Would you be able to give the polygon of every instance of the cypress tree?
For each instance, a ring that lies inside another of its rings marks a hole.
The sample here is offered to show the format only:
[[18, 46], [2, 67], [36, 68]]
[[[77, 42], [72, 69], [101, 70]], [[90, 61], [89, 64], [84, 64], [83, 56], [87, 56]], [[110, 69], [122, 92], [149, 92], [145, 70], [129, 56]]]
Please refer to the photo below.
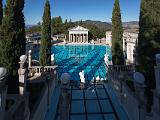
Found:
[[42, 66], [51, 65], [51, 18], [50, 5], [49, 0], [46, 0], [45, 6], [44, 9], [43, 19], [42, 28], [42, 35], [41, 39], [40, 54], [40, 63]]
[[139, 29], [138, 43], [137, 52], [138, 67], [137, 70], [143, 73], [146, 79], [146, 83], [149, 88], [153, 88], [155, 87], [155, 83], [154, 81], [155, 77], [154, 72], [155, 58], [155, 54], [160, 53], [160, 34], [159, 36], [160, 30], [160, 12], [159, 5], [160, 7], [160, 2], [156, 0], [142, 0], [141, 3], [140, 15], [139, 24], [140, 28]]
[[123, 65], [124, 63], [123, 47], [123, 29], [122, 25], [121, 16], [120, 9], [119, 0], [115, 0], [114, 6], [112, 14], [112, 56], [113, 64], [116, 65]]
[[[20, 56], [25, 52], [25, 36], [21, 37], [22, 33], [24, 36], [25, 32], [24, 30], [23, 32], [24, 26], [21, 26], [19, 25], [25, 22], [20, 20], [22, 20], [22, 18], [19, 16], [23, 16], [23, 10], [24, 4], [23, 0], [19, 1], [20, 0], [7, 0], [6, 3], [5, 10], [5, 14], [3, 20], [2, 19], [2, 24], [0, 28], [0, 66], [3, 66], [7, 68], [8, 72], [8, 81], [7, 79], [8, 87], [8, 92], [11, 93], [18, 93], [19, 91], [18, 72], [19, 64], [18, 64]], [[21, 15], [19, 14], [22, 13]], [[21, 5], [21, 9], [20, 7]], [[24, 20], [24, 16], [23, 19]]]
[[19, 42], [20, 51], [19, 51], [21, 55], [24, 54], [25, 54], [25, 47], [26, 43], [25, 34], [25, 23], [23, 11], [25, 2], [24, 4], [24, 0], [14, 0], [14, 8], [15, 16], [15, 20], [17, 23], [18, 34], [17, 38]]
[[3, 17], [3, 0], [0, 0], [0, 25], [1, 25]]
[[18, 93], [19, 89], [18, 84], [18, 75], [17, 71], [19, 67], [19, 65], [18, 64], [20, 55], [19, 54], [19, 49], [17, 45], [18, 41], [17, 40], [17, 29], [16, 24], [14, 17], [14, 9], [11, 0], [7, 0], [6, 13], [7, 13], [3, 19], [2, 24], [0, 28], [0, 66], [3, 66], [7, 68], [8, 72], [8, 92], [11, 93]]

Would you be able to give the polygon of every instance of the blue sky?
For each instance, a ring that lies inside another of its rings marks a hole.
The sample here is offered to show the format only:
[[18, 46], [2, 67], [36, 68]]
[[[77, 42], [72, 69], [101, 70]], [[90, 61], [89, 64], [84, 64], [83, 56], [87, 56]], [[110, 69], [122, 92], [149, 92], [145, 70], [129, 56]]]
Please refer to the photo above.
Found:
[[[114, 4], [114, 0], [50, 0], [51, 4], [51, 9], [52, 17], [57, 16], [62, 16], [63, 20], [66, 19], [70, 20], [69, 19], [71, 18], [74, 21], [82, 19], [83, 20], [89, 20], [87, 19], [93, 20], [97, 20], [101, 21], [110, 22], [111, 21], [113, 5]], [[45, 0], [26, 0], [24, 12], [26, 21], [26, 24], [36, 24], [40, 21], [42, 20], [43, 11]], [[125, 21], [137, 21], [139, 18], [139, 12], [140, 4], [140, 0], [120, 0], [121, 10], [122, 16], [122, 20]]]

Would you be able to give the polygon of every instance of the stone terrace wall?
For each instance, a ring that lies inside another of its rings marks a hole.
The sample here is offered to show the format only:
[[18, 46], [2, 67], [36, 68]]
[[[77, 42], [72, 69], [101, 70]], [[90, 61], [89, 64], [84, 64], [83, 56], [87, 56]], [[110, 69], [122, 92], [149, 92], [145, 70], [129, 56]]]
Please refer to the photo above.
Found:
[[51, 98], [55, 89], [56, 86], [58, 82], [57, 77], [53, 76], [50, 77], [52, 78], [47, 84], [47, 80], [46, 82], [38, 99], [37, 103], [33, 109], [33, 112], [31, 113], [30, 120], [44, 120], [45, 116], [46, 113], [48, 109], [51, 102]]

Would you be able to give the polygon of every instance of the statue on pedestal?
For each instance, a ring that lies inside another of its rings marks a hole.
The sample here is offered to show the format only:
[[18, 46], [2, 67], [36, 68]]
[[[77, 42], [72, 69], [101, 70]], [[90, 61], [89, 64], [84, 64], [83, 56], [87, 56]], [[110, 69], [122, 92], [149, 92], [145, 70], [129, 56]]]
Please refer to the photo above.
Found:
[[51, 56], [51, 64], [54, 65], [55, 61], [55, 55], [53, 53]]

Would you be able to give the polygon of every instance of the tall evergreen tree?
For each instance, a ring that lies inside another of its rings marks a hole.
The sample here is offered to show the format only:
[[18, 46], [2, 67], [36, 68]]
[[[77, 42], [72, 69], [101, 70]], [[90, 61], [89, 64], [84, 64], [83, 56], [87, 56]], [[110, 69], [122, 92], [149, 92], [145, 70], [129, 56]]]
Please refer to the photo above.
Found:
[[26, 43], [25, 34], [25, 23], [23, 11], [25, 2], [24, 4], [24, 0], [14, 0], [14, 8], [15, 16], [15, 20], [17, 23], [18, 34], [17, 32], [18, 35], [17, 38], [19, 42], [19, 47], [21, 48], [19, 52], [21, 53], [19, 54], [25, 54], [25, 47]]
[[141, 3], [140, 15], [139, 24], [140, 27], [139, 30], [138, 44], [137, 51], [138, 68], [138, 70], [144, 74], [146, 79], [146, 84], [147, 84], [149, 88], [153, 88], [155, 86], [154, 79], [155, 79], [154, 74], [155, 56], [155, 54], [160, 53], [160, 34], [159, 36], [160, 30], [160, 11], [159, 7], [160, 5], [160, 1], [154, 0], [142, 0]]
[[51, 18], [50, 5], [49, 0], [46, 0], [45, 6], [44, 9], [43, 19], [42, 28], [42, 35], [41, 39], [40, 54], [40, 63], [42, 66], [51, 65]]
[[112, 16], [112, 54], [113, 58], [112, 56], [113, 64], [116, 65], [123, 65], [124, 63], [123, 47], [123, 30], [121, 18], [121, 14], [120, 9], [119, 0], [115, 0], [113, 11]]
[[3, 17], [3, 0], [0, 0], [0, 25], [1, 25]]
[[18, 64], [20, 55], [19, 54], [19, 50], [20, 50], [17, 45], [18, 41], [17, 40], [17, 28], [16, 24], [14, 17], [14, 9], [11, 0], [7, 0], [7, 3], [6, 7], [7, 13], [3, 19], [2, 24], [0, 28], [0, 66], [2, 66], [6, 67], [9, 73], [8, 74], [8, 92], [11, 93], [18, 93], [19, 89], [18, 84], [18, 75], [17, 71], [19, 66]]
[[[18, 61], [19, 63], [19, 58], [25, 51], [25, 36], [24, 26], [19, 26], [22, 24], [24, 24], [24, 20], [23, 11], [24, 4], [23, 0], [19, 1], [20, 0], [7, 0], [6, 3], [5, 9], [5, 13], [4, 17], [2, 21], [2, 24], [0, 28], [0, 66], [2, 66], [6, 67], [9, 73], [8, 78], [8, 82], [7, 80], [8, 86], [8, 92], [11, 93], [17, 93], [19, 92], [18, 77], [18, 73], [17, 71], [19, 67]], [[22, 19], [20, 16], [23, 16], [23, 21]], [[24, 37], [21, 37], [22, 36]]]

